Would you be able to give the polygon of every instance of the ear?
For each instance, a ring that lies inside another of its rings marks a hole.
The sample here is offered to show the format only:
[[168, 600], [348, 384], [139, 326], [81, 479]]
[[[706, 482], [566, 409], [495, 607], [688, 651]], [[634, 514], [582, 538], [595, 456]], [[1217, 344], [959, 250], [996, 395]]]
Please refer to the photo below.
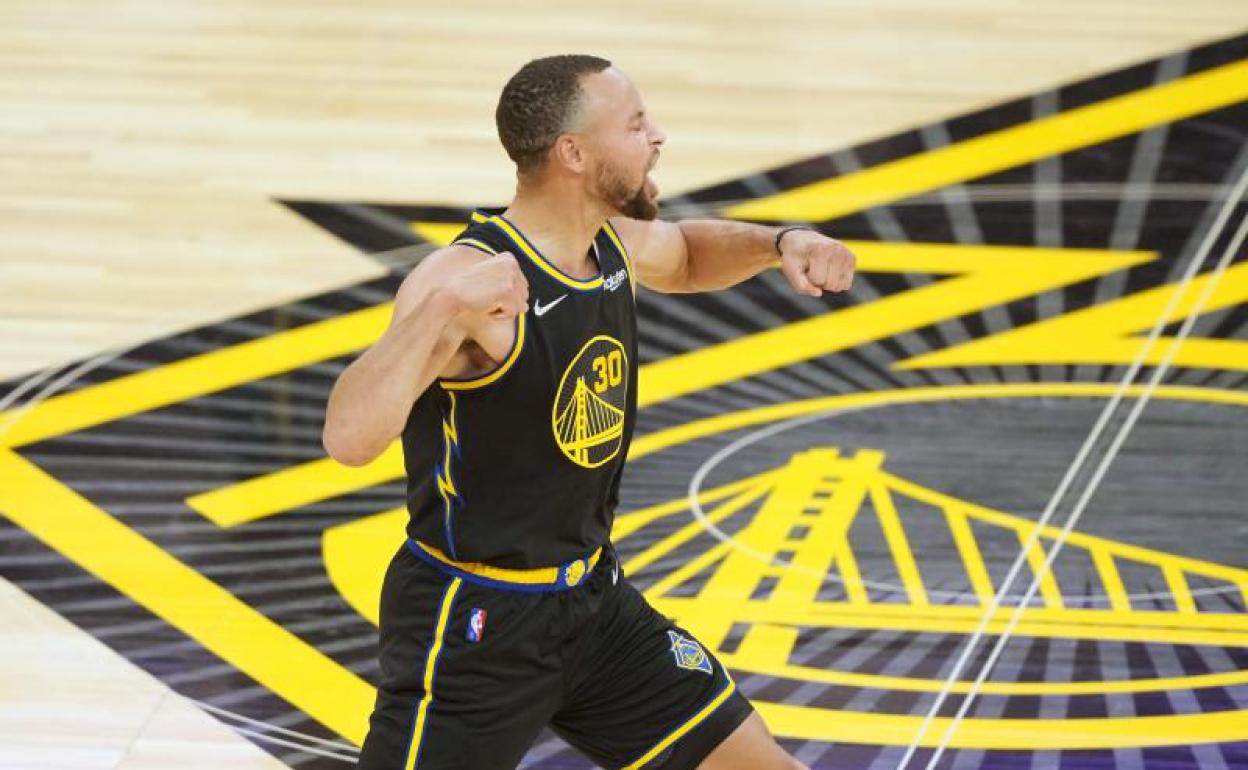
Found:
[[562, 134], [556, 140], [552, 150], [553, 156], [556, 161], [570, 170], [579, 173], [585, 172], [586, 164], [586, 154], [579, 138], [572, 134]]

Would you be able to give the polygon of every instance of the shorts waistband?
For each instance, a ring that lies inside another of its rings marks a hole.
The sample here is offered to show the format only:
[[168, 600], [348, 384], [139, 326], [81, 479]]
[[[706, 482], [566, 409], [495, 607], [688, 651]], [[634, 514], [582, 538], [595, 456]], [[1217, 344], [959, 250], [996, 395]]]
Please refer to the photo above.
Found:
[[480, 585], [507, 590], [533, 592], [546, 592], [567, 590], [581, 584], [599, 561], [604, 549], [600, 547], [588, 556], [572, 560], [558, 566], [532, 569], [508, 569], [481, 563], [454, 560], [435, 547], [409, 538], [406, 545], [412, 553], [424, 561], [446, 573]]

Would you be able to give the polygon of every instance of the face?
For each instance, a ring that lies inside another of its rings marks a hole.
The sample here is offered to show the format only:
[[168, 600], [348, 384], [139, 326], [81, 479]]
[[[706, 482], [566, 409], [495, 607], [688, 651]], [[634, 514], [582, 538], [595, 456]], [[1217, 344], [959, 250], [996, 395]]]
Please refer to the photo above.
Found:
[[614, 67], [581, 79], [583, 95], [578, 132], [583, 138], [586, 157], [586, 178], [594, 195], [619, 214], [635, 219], [652, 220], [657, 216], [658, 187], [648, 174], [657, 162], [665, 135], [647, 114], [638, 91], [623, 73]]

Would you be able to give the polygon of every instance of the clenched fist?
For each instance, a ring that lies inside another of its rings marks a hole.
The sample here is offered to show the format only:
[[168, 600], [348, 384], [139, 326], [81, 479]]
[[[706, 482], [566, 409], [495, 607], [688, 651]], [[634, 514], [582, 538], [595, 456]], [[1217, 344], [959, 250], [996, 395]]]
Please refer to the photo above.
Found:
[[484, 314], [494, 318], [511, 318], [528, 311], [528, 283], [511, 252], [500, 252], [461, 272], [449, 281], [446, 288], [465, 312]]
[[845, 291], [851, 288], [856, 262], [854, 254], [839, 241], [810, 230], [793, 230], [784, 234], [780, 242], [781, 258], [781, 270], [793, 287], [800, 293], [817, 297], [825, 290], [837, 292]]

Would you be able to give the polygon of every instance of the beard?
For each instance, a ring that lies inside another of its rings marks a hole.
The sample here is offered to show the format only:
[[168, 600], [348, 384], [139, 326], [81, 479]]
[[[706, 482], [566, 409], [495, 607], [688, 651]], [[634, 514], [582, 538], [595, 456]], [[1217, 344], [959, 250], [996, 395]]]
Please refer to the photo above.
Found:
[[613, 166], [605, 165], [599, 168], [597, 179], [598, 194], [608, 205], [625, 217], [647, 221], [653, 220], [657, 217], [658, 209], [647, 175], [643, 174], [641, 184], [635, 188]]

